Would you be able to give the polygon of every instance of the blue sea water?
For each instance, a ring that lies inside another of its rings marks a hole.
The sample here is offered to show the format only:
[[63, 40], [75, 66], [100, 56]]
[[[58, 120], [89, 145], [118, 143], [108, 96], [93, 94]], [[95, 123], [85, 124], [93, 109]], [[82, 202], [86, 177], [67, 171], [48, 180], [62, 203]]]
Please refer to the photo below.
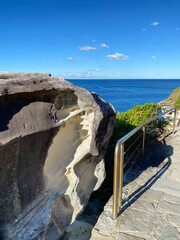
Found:
[[82, 87], [87, 89], [91, 92], [96, 92], [106, 101], [114, 105], [115, 109], [120, 112], [124, 112], [136, 105], [147, 103], [156, 103], [168, 98], [169, 96], [175, 88], [180, 87], [180, 79], [151, 79], [153, 80], [147, 79], [129, 79], [99, 79], [87, 79], [75, 80], [68, 80], [77, 86]]

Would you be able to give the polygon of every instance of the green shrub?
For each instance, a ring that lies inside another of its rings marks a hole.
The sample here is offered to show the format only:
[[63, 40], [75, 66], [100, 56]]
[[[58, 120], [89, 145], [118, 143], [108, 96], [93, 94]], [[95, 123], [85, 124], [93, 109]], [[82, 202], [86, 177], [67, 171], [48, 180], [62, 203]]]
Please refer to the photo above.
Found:
[[[116, 142], [125, 135], [144, 122], [158, 114], [160, 114], [161, 109], [158, 104], [152, 103], [147, 103], [143, 105], [136, 105], [131, 109], [126, 112], [121, 113], [117, 112], [116, 119], [114, 131], [111, 141], [112, 148], [113, 147], [115, 147]], [[167, 123], [162, 117], [161, 119], [157, 119], [157, 120], [148, 125], [147, 130], [148, 128], [147, 134], [149, 133], [150, 135], [150, 130], [153, 130], [158, 128], [160, 131], [163, 131], [164, 127]], [[128, 147], [142, 132], [142, 130], [141, 130], [131, 137], [129, 141], [127, 141], [126, 147]]]
[[130, 124], [135, 127], [139, 126], [139, 125], [156, 115], [160, 112], [161, 109], [157, 104], [153, 103], [147, 103], [143, 105], [136, 105], [131, 109], [126, 112], [122, 113], [120, 113], [118, 112], [116, 116], [117, 121], [119, 120], [123, 120], [129, 124]]

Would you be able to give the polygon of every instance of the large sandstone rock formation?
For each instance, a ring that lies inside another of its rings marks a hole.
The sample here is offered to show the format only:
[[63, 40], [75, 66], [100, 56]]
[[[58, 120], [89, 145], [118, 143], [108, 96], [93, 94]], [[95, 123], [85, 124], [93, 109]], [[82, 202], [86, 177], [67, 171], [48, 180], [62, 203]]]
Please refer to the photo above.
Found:
[[95, 190], [99, 188], [105, 177], [104, 160], [105, 149], [113, 130], [115, 115], [115, 111], [112, 106], [104, 101], [95, 93], [91, 93], [84, 89], [77, 87], [61, 78], [50, 77], [48, 73], [37, 74], [35, 73], [14, 73], [0, 72], [0, 190], [0, 218], [1, 234], [6, 239], [12, 239], [17, 240], [22, 239], [51, 239], [56, 240], [61, 236], [68, 225], [75, 220], [76, 216], [81, 213], [86, 205], [91, 193]]

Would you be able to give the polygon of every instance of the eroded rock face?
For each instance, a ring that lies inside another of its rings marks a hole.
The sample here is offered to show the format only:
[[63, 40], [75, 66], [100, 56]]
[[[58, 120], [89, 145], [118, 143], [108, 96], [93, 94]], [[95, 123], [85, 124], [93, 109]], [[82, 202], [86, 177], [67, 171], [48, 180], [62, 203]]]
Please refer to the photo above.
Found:
[[104, 101], [95, 93], [91, 93], [84, 89], [77, 87], [61, 78], [50, 77], [48, 73], [39, 74], [33, 73], [10, 73], [4, 72], [0, 74], [0, 190], [0, 218], [1, 234], [6, 239], [47, 239], [57, 239], [61, 236], [68, 225], [75, 220], [76, 216], [83, 210], [92, 192], [100, 187], [105, 177], [104, 162], [104, 156], [107, 143], [112, 133], [115, 117], [115, 111], [113, 107]]

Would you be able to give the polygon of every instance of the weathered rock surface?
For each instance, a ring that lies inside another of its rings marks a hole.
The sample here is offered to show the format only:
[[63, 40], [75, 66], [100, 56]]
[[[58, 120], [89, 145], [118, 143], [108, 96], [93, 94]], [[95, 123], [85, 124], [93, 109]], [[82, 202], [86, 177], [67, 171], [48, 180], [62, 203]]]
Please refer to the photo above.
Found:
[[105, 149], [113, 130], [115, 115], [115, 111], [113, 107], [104, 101], [95, 93], [91, 93], [84, 89], [77, 87], [61, 78], [50, 77], [48, 73], [37, 74], [35, 73], [12, 73], [2, 72], [0, 75], [0, 190], [0, 219], [1, 235], [6, 239], [39, 239], [54, 240], [59, 238], [70, 223], [74, 221], [77, 215], [81, 213], [86, 205], [92, 191], [98, 189], [103, 181], [105, 176], [104, 165], [104, 159]]

